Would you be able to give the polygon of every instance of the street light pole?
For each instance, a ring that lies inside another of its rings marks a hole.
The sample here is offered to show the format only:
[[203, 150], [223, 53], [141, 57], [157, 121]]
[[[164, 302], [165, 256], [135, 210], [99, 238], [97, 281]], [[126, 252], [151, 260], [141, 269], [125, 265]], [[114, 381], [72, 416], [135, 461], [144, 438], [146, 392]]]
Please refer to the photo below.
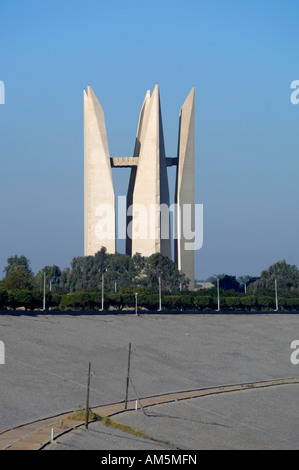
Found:
[[220, 299], [219, 284], [219, 279], [217, 276], [217, 288], [218, 304], [218, 310], [216, 311], [220, 311]]
[[103, 312], [104, 308], [104, 274], [102, 274], [102, 303], [101, 307], [102, 307], [101, 309]]
[[163, 310], [162, 309], [161, 300], [161, 277], [159, 277], [159, 311]]
[[[52, 276], [50, 279], [50, 293], [52, 293]], [[51, 310], [51, 305], [49, 308], [50, 312]], [[52, 298], [51, 299], [52, 301]]]
[[138, 317], [138, 310], [137, 301], [138, 293], [135, 293], [135, 312]]
[[276, 306], [276, 310], [274, 311], [278, 311], [278, 302], [277, 287], [277, 281], [275, 278], [275, 294]]
[[217, 293], [218, 303], [218, 307], [217, 311], [220, 311], [220, 299], [219, 284], [219, 277], [214, 274], [214, 275], [217, 279]]
[[47, 309], [46, 308], [46, 274], [44, 271], [44, 280], [43, 295], [43, 310]]

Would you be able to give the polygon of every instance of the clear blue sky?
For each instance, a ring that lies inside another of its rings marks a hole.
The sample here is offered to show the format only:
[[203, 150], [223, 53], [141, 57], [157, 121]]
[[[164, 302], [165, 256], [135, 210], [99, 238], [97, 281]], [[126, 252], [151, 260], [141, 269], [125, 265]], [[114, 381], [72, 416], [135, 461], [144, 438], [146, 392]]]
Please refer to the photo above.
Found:
[[[254, 0], [247, 2], [236, 0], [135, 1], [67, 0], [2, 0], [0, 7], [0, 78], [5, 84], [5, 105], [0, 105], [0, 157], [1, 181], [0, 278], [8, 257], [15, 254], [28, 256], [34, 273], [46, 265], [58, 264], [61, 268], [67, 267], [74, 256], [83, 256], [83, 89], [91, 85], [104, 109], [111, 156], [130, 156], [133, 151], [139, 113], [146, 91], [159, 83], [167, 156], [176, 156], [179, 110], [192, 87], [196, 87], [196, 202], [204, 204], [204, 245], [196, 255], [196, 277], [203, 279], [215, 273], [259, 275], [264, 268], [281, 259], [299, 266], [299, 220], [298, 213], [299, 191], [299, 106], [291, 105], [291, 81], [299, 79], [298, 1]], [[119, 194], [126, 194], [129, 173], [122, 170], [113, 175], [119, 183]]]

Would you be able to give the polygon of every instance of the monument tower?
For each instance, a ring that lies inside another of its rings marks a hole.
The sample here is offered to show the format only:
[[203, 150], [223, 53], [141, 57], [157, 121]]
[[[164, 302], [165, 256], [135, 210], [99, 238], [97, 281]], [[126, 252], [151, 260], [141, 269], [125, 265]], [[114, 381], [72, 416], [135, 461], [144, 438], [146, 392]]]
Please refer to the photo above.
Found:
[[171, 258], [171, 239], [169, 189], [167, 171], [167, 167], [175, 165], [177, 169], [175, 197], [174, 238], [174, 258], [179, 270], [190, 279], [190, 288], [194, 286], [194, 251], [186, 248], [191, 239], [186, 237], [183, 214], [186, 207], [190, 213], [191, 226], [188, 231], [194, 231], [194, 105], [195, 93], [193, 87], [180, 112], [178, 152], [175, 158], [167, 158], [165, 152], [159, 90], [158, 84], [151, 93], [148, 89], [140, 112], [133, 157], [110, 157], [103, 109], [90, 86], [84, 92], [84, 256], [93, 255], [100, 250], [102, 246], [106, 247], [108, 253], [116, 253], [116, 221], [115, 196], [111, 168], [130, 167], [131, 171], [127, 195], [126, 232], [126, 253], [131, 256], [138, 252], [143, 256], [149, 256], [154, 253], [160, 253]]

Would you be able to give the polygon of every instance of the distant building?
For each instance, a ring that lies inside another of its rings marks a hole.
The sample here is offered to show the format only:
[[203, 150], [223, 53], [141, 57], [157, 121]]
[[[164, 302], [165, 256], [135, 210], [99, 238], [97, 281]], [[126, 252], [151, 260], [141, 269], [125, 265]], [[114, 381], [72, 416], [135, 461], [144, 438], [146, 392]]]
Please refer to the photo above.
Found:
[[209, 282], [200, 281], [196, 281], [195, 284], [195, 289], [210, 289], [215, 287], [213, 283]]

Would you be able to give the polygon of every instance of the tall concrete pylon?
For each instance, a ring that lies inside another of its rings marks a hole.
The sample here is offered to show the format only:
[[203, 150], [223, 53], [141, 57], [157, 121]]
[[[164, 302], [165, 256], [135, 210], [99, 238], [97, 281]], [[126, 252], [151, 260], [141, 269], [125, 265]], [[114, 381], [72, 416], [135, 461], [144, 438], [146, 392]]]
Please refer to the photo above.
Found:
[[162, 122], [158, 84], [156, 85], [151, 96], [148, 90], [140, 113], [134, 152], [134, 157], [138, 158], [138, 167], [132, 168], [127, 197], [128, 221], [127, 254], [132, 255], [139, 253], [146, 257], [154, 253], [161, 253], [171, 258], [171, 243], [169, 210], [163, 213], [163, 207], [169, 209], [169, 191]]
[[[175, 220], [176, 225], [174, 242], [175, 250], [175, 261], [180, 271], [186, 274], [190, 281], [190, 288], [194, 287], [194, 251], [191, 247], [190, 233], [195, 231], [195, 222], [194, 205], [195, 197], [194, 186], [195, 164], [195, 88], [193, 87], [180, 111], [179, 129], [178, 152], [177, 174], [176, 179], [175, 202], [177, 210]], [[189, 216], [190, 223], [185, 222]]]
[[[194, 233], [194, 104], [195, 92], [193, 88], [181, 109], [180, 116], [178, 153], [176, 158], [166, 158], [164, 141], [159, 89], [157, 84], [151, 94], [148, 89], [140, 112], [133, 157], [110, 157], [103, 109], [90, 86], [84, 92], [84, 223], [84, 256], [93, 255], [100, 250], [102, 246], [106, 247], [108, 253], [116, 253], [115, 217], [115, 197], [111, 168], [122, 167], [131, 167], [131, 172], [127, 196], [127, 207], [126, 222], [127, 228], [126, 253], [131, 256], [138, 252], [143, 256], [149, 256], [155, 253], [160, 253], [171, 258], [171, 234], [169, 208], [169, 189], [167, 171], [168, 166], [177, 165], [175, 200], [177, 210], [174, 229], [174, 257], [178, 267], [190, 280], [190, 289], [194, 287], [194, 251], [190, 248], [190, 231]], [[185, 212], [190, 215], [191, 223], [186, 234], [185, 225]]]
[[93, 255], [100, 250], [102, 246], [106, 247], [108, 253], [115, 253], [116, 249], [115, 222], [115, 197], [107, 136], [103, 109], [90, 86], [84, 91], [84, 256]]

